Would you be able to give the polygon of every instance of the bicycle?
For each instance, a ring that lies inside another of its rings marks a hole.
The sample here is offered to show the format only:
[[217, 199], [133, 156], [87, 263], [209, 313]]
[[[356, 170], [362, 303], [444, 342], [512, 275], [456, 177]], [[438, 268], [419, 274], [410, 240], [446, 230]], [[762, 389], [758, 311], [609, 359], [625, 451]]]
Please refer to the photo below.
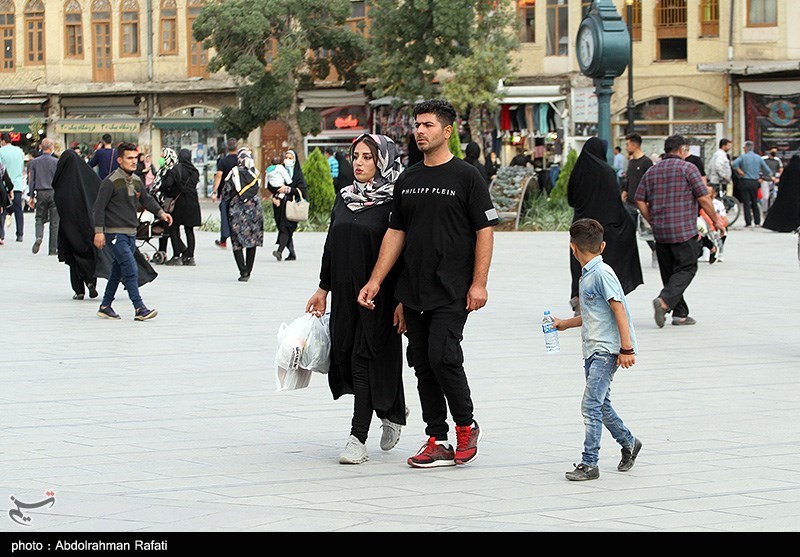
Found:
[[738, 219], [742, 211], [742, 205], [740, 201], [732, 195], [727, 195], [727, 185], [720, 184], [717, 188], [717, 197], [723, 204], [725, 208], [727, 216], [728, 226], [732, 226]]

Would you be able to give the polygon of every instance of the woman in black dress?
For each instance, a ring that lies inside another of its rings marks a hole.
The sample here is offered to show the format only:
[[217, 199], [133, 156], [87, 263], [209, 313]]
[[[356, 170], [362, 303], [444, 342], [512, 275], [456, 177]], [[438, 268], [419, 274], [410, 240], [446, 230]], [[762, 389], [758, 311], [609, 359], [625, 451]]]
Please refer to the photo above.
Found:
[[[177, 164], [171, 167], [164, 177], [162, 183], [162, 188], [173, 193], [175, 199], [173, 208], [170, 212], [173, 218], [173, 224], [169, 227], [170, 239], [172, 244], [174, 256], [171, 260], [167, 261], [166, 265], [183, 265], [194, 266], [195, 239], [194, 228], [201, 225], [201, 212], [197, 190], [197, 185], [199, 181], [199, 172], [191, 160], [191, 152], [187, 149], [181, 149], [177, 156]], [[180, 226], [183, 226], [186, 238], [185, 244], [180, 238]]]
[[373, 412], [381, 419], [383, 431], [380, 447], [388, 451], [398, 443], [401, 427], [407, 421], [402, 376], [402, 337], [405, 327], [401, 306], [394, 298], [394, 289], [400, 269], [398, 263], [387, 277], [375, 301], [375, 311], [364, 308], [357, 303], [358, 291], [369, 278], [377, 259], [393, 206], [394, 183], [403, 169], [395, 143], [385, 135], [363, 134], [354, 141], [351, 150], [355, 180], [337, 194], [322, 258], [319, 287], [307, 303], [306, 311], [321, 315], [326, 311], [328, 291], [332, 293], [330, 319], [332, 350], [328, 382], [335, 400], [346, 394], [354, 394], [354, 408], [349, 439], [338, 461], [343, 464], [359, 464], [369, 459], [365, 445]]
[[791, 232], [800, 227], [800, 155], [794, 155], [784, 169], [781, 175], [778, 187], [777, 197], [767, 213], [763, 226], [765, 228], [780, 232]]
[[[620, 186], [614, 169], [606, 160], [606, 143], [598, 137], [592, 137], [585, 144], [570, 175], [567, 190], [568, 203], [574, 210], [574, 221], [583, 218], [591, 218], [598, 221], [604, 227], [604, 239], [606, 247], [602, 255], [604, 260], [615, 272], [623, 288], [624, 293], [628, 294], [644, 282], [639, 258], [635, 226], [622, 202]], [[570, 264], [572, 279], [570, 302], [576, 314], [580, 312], [578, 304], [578, 282], [581, 275], [581, 266], [570, 250]]]
[[288, 249], [287, 261], [297, 260], [293, 242], [293, 235], [299, 223], [291, 221], [286, 218], [286, 202], [298, 200], [301, 193], [304, 199], [308, 200], [308, 191], [295, 150], [288, 150], [284, 156], [284, 166], [292, 179], [291, 184], [282, 187], [281, 192], [285, 194], [279, 205], [275, 205], [274, 214], [278, 230], [277, 249], [272, 252], [278, 261], [283, 260], [283, 250]]

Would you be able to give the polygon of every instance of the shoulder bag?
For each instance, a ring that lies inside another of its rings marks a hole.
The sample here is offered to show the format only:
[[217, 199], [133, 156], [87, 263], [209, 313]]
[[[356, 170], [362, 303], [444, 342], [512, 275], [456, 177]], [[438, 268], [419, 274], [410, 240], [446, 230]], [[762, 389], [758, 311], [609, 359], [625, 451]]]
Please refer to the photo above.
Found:
[[289, 221], [298, 222], [307, 220], [309, 215], [309, 202], [303, 198], [302, 191], [298, 189], [298, 199], [286, 201], [286, 217]]

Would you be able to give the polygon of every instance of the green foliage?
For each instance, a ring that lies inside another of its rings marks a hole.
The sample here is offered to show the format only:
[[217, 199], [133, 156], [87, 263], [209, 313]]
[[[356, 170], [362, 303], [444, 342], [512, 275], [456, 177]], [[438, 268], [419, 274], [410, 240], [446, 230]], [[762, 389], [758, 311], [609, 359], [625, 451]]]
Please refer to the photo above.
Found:
[[566, 202], [567, 196], [567, 187], [572, 170], [573, 169], [578, 157], [577, 153], [574, 149], [570, 149], [567, 155], [566, 160], [560, 171], [556, 184], [551, 192], [549, 197], [552, 204], [557, 204], [561, 202]]
[[464, 158], [464, 154], [462, 150], [461, 143], [459, 135], [455, 128], [449, 139], [448, 144], [449, 149], [452, 154], [457, 157], [462, 159]]
[[322, 119], [320, 113], [315, 110], [307, 109], [298, 113], [297, 119], [300, 130], [303, 135], [309, 135], [316, 136], [322, 131]]
[[[224, 70], [241, 81], [238, 107], [230, 107], [222, 111], [219, 121], [220, 130], [243, 138], [251, 131], [271, 119], [288, 118], [289, 109], [296, 101], [297, 91], [315, 80], [324, 78], [335, 68], [345, 88], [354, 89], [360, 85], [356, 69], [364, 54], [365, 40], [345, 24], [351, 9], [349, 0], [226, 0], [207, 3], [193, 25], [193, 37], [216, 52], [209, 62], [209, 71]], [[325, 58], [314, 57], [321, 48], [331, 53]]]
[[573, 211], [564, 198], [554, 201], [550, 200], [544, 193], [540, 192], [528, 197], [523, 207], [522, 215], [520, 219], [519, 229], [529, 231], [568, 231], [573, 218]]
[[308, 189], [310, 207], [309, 217], [315, 216], [318, 220], [328, 220], [335, 198], [332, 175], [326, 158], [319, 148], [315, 148], [302, 165], [302, 170]]

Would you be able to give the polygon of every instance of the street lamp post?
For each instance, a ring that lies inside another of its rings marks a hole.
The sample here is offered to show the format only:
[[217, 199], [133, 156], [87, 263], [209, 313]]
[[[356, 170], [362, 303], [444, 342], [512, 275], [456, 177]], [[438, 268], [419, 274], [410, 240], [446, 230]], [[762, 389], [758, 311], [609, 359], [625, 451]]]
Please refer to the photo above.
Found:
[[633, 96], [633, 43], [632, 32], [633, 6], [634, 0], [626, 0], [626, 6], [627, 26], [630, 37], [630, 46], [628, 68], [628, 90], [627, 113], [627, 134], [634, 133], [634, 110], [635, 108]]

